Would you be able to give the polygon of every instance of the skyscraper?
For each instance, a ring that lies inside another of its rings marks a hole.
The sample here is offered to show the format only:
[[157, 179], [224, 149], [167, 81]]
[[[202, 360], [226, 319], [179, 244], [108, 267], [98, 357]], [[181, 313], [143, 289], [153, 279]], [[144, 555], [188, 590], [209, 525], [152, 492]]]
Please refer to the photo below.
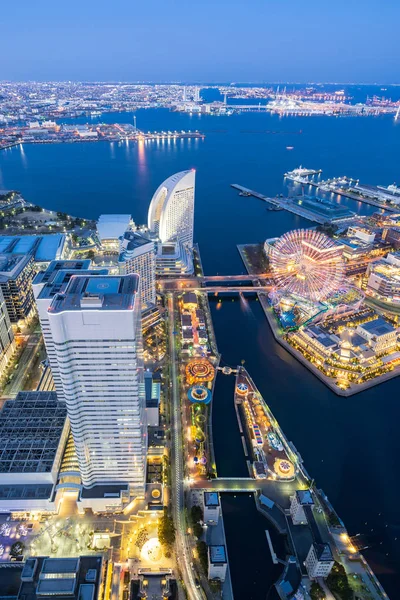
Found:
[[66, 403], [78, 459], [83, 486], [87, 489], [97, 485], [111, 485], [127, 483], [134, 494], [143, 492], [145, 480], [145, 469], [146, 437], [141, 330], [141, 306], [138, 275], [116, 276], [103, 276], [83, 275], [72, 277], [64, 292], [55, 296], [48, 310], [49, 324], [63, 392]]
[[188, 170], [173, 175], [164, 181], [159, 187], [154, 194], [150, 204], [148, 216], [148, 226], [151, 233], [159, 239], [161, 243], [176, 241], [180, 242], [191, 249], [193, 245], [194, 209], [195, 183], [195, 170]]
[[142, 310], [146, 310], [153, 307], [156, 303], [156, 289], [155, 242], [145, 237], [136, 231], [128, 230], [121, 239], [120, 246], [120, 253], [118, 261], [120, 274], [125, 275], [133, 273], [139, 274], [140, 278], [141, 299], [142, 303]]
[[0, 287], [0, 374], [3, 374], [4, 369], [15, 350], [15, 342], [10, 320], [8, 314], [4, 297]]
[[46, 271], [39, 271], [36, 275], [32, 283], [33, 293], [35, 298], [38, 315], [45, 344], [47, 356], [57, 394], [58, 400], [65, 400], [59, 370], [59, 366], [50, 329], [48, 310], [55, 295], [64, 292], [72, 276], [81, 274], [90, 275], [108, 275], [108, 270], [90, 270], [91, 262], [88, 258], [84, 260], [62, 260], [52, 261], [49, 265]]

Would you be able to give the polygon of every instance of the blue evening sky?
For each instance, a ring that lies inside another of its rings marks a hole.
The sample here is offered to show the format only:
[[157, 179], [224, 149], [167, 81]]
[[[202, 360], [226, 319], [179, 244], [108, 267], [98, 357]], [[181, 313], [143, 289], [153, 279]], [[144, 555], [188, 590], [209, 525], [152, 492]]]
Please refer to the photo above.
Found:
[[142, 0], [4, 0], [0, 13], [1, 35], [0, 80], [70, 80], [235, 81], [320, 81], [400, 83], [400, 0]]

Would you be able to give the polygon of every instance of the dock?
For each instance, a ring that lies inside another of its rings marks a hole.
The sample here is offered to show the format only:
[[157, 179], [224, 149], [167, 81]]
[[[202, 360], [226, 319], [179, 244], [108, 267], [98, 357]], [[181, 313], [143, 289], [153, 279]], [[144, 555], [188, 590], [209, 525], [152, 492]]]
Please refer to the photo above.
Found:
[[285, 210], [311, 221], [320, 224], [330, 223], [331, 224], [338, 224], [355, 218], [355, 213], [346, 207], [340, 207], [328, 200], [316, 197], [312, 197], [300, 195], [287, 197], [278, 197], [272, 198], [238, 184], [231, 184], [231, 187], [239, 191], [240, 195], [247, 197], [254, 197], [267, 203], [271, 210]]
[[[318, 181], [313, 180], [311, 176], [294, 174], [294, 172], [284, 174], [286, 178], [296, 183], [302, 185], [309, 185], [323, 192], [331, 192], [340, 196], [359, 202], [374, 206], [389, 212], [400, 212], [400, 207], [390, 203], [390, 200], [380, 200], [374, 197], [372, 190], [369, 196], [361, 191], [367, 192], [367, 187], [360, 186], [360, 191], [355, 191], [354, 180], [346, 177], [338, 177], [330, 179]], [[392, 199], [396, 199], [395, 194]], [[375, 189], [372, 186], [371, 190]]]

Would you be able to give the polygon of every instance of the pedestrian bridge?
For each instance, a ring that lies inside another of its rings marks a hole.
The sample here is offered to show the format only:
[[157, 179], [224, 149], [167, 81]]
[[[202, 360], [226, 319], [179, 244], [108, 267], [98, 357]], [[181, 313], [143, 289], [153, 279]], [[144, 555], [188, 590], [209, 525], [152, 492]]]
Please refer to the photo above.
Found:
[[230, 492], [254, 492], [261, 489], [262, 480], [257, 480], [249, 477], [247, 478], [218, 478], [210, 480], [203, 480], [195, 483], [191, 486], [192, 488], [203, 489], [207, 491]]

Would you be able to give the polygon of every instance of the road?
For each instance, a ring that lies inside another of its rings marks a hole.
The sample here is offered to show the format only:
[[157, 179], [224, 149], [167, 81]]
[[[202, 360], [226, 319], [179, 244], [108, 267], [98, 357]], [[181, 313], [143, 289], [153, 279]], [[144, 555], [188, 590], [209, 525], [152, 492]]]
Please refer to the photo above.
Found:
[[37, 354], [40, 350], [41, 346], [43, 342], [41, 334], [36, 333], [30, 335], [28, 342], [21, 355], [19, 360], [17, 369], [15, 370], [13, 379], [6, 387], [3, 393], [4, 396], [11, 397], [15, 397], [18, 393], [20, 391], [24, 389], [24, 383], [27, 376], [30, 373], [35, 361], [37, 360]]
[[171, 489], [173, 517], [176, 529], [176, 551], [178, 563], [180, 567], [184, 583], [190, 600], [203, 600], [203, 595], [201, 591], [196, 588], [194, 574], [191, 565], [192, 560], [191, 551], [186, 539], [186, 527], [184, 515], [184, 478], [183, 455], [181, 451], [182, 439], [182, 427], [180, 411], [180, 404], [179, 389], [177, 373], [177, 361], [174, 334], [174, 304], [173, 295], [169, 293], [168, 298], [169, 338], [170, 362], [171, 366], [172, 396], [171, 427], [172, 436], [171, 459]]

